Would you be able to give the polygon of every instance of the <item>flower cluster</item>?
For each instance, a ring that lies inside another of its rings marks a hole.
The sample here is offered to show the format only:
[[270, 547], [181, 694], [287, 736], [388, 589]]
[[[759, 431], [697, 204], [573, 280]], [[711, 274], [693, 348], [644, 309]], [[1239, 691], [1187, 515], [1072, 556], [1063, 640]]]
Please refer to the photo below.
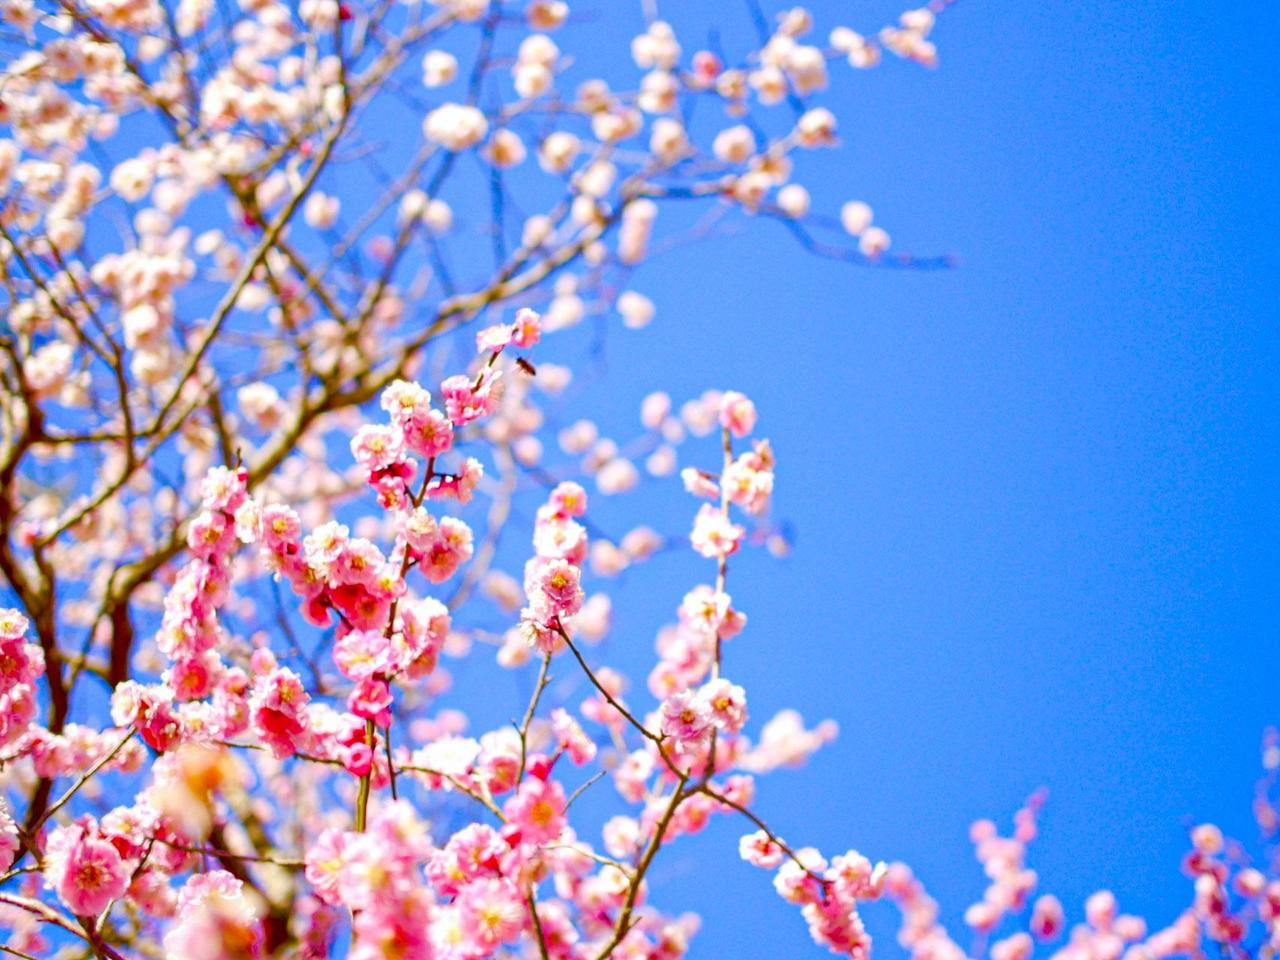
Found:
[[36, 714], [36, 697], [35, 682], [44, 672], [44, 657], [40, 647], [25, 640], [29, 625], [27, 619], [17, 610], [0, 610], [0, 749], [27, 735]]

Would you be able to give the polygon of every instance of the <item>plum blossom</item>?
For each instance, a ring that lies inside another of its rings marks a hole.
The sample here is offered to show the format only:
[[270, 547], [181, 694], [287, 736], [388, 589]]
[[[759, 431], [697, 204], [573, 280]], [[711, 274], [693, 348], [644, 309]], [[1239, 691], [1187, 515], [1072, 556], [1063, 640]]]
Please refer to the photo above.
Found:
[[708, 558], [726, 557], [736, 553], [746, 532], [743, 527], [730, 521], [723, 511], [710, 504], [704, 504], [696, 516], [690, 540], [695, 550], [701, 555]]
[[128, 885], [129, 870], [119, 849], [97, 831], [91, 820], [88, 824], [78, 823], [58, 828], [52, 832], [47, 842], [45, 860], [45, 878], [56, 891], [59, 898], [74, 915], [92, 917], [102, 912], [110, 902], [123, 895]]

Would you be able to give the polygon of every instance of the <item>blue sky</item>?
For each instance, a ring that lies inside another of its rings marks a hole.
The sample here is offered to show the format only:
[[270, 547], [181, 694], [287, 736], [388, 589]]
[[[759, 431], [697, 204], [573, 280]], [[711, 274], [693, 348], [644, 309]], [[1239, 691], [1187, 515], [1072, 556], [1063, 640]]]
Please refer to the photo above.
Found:
[[[613, 338], [603, 422], [625, 431], [643, 394], [658, 385], [683, 398], [710, 386], [739, 386], [755, 398], [781, 461], [776, 511], [794, 526], [797, 548], [787, 561], [745, 557], [731, 572], [731, 589], [752, 621], [730, 650], [730, 675], [750, 689], [757, 719], [786, 704], [841, 721], [843, 735], [800, 773], [780, 773], [760, 786], [760, 812], [791, 841], [910, 861], [942, 904], [953, 929], [983, 885], [966, 837], [976, 816], [1007, 818], [1031, 789], [1047, 785], [1051, 797], [1031, 862], [1077, 920], [1086, 894], [1109, 885], [1126, 909], [1166, 923], [1188, 902], [1189, 884], [1177, 873], [1188, 816], [1252, 839], [1249, 809], [1262, 727], [1278, 721], [1277, 390], [1277, 74], [1271, 61], [1280, 17], [1251, 4], [965, 2], [946, 13], [935, 30], [943, 65], [934, 73], [897, 63], [855, 77], [838, 71], [831, 96], [846, 140], [841, 152], [806, 159], [816, 208], [865, 198], [902, 251], [958, 254], [962, 267], [947, 273], [859, 270], [809, 258], [768, 222], [642, 267], [634, 284], [656, 300], [659, 317], [648, 331]], [[656, 874], [661, 901], [703, 913], [697, 956], [807, 956], [804, 924], [733, 851], [740, 824], [724, 822], [672, 852]], [[700, 570], [671, 562], [619, 601], [619, 630], [640, 640], [613, 639], [610, 656], [644, 664], [657, 612], [649, 588], [672, 594]], [[813, 3], [818, 24], [873, 28], [897, 14], [893, 2]], [[679, 27], [738, 16], [738, 5], [661, 6]]]

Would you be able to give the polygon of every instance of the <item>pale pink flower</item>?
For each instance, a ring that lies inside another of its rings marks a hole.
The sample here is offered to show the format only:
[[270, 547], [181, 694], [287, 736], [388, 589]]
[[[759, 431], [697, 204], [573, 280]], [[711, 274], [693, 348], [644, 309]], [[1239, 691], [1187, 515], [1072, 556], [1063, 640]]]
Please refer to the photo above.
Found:
[[528, 308], [521, 308], [514, 319], [511, 340], [512, 344], [523, 349], [531, 348], [540, 341], [542, 330], [542, 317], [535, 311]]
[[317, 896], [326, 903], [336, 906], [341, 905], [338, 890], [339, 877], [342, 865], [342, 858], [347, 836], [344, 831], [331, 828], [323, 831], [308, 847], [305, 859], [305, 876]]
[[712, 721], [717, 728], [732, 734], [740, 731], [747, 720], [746, 696], [743, 688], [722, 677], [708, 682], [699, 690], [699, 695], [709, 709]]
[[488, 130], [488, 122], [482, 113], [474, 107], [453, 103], [447, 103], [430, 112], [424, 120], [423, 129], [427, 139], [455, 152], [467, 149], [483, 139]]
[[367, 474], [373, 474], [386, 469], [401, 459], [403, 437], [389, 426], [365, 424], [357, 431], [350, 444], [352, 453], [356, 460], [365, 470]]
[[680, 622], [690, 627], [722, 639], [730, 639], [739, 634], [746, 624], [746, 616], [733, 608], [731, 597], [725, 593], [717, 593], [709, 585], [699, 585], [685, 595], [678, 610]]
[[393, 423], [402, 427], [407, 423], [428, 413], [431, 408], [431, 394], [419, 384], [404, 380], [395, 380], [382, 393], [379, 400], [381, 408], [389, 414]]
[[566, 751], [574, 764], [581, 765], [589, 762], [596, 757], [597, 746], [587, 735], [579, 723], [565, 709], [557, 707], [551, 711], [550, 720], [551, 729], [562, 749]]
[[276, 550], [287, 545], [293, 545], [297, 540], [301, 530], [301, 523], [297, 513], [287, 506], [272, 505], [263, 508], [261, 516], [260, 528], [264, 546], [272, 550]]
[[0, 799], [0, 871], [6, 871], [12, 864], [16, 853], [21, 847], [17, 825], [9, 811], [7, 803]]
[[830, 867], [825, 875], [832, 883], [839, 894], [852, 900], [866, 900], [879, 898], [887, 871], [885, 864], [881, 863], [874, 865], [865, 857], [856, 851], [852, 850], [832, 858]]
[[458, 899], [458, 909], [463, 929], [467, 931], [481, 955], [487, 955], [503, 944], [512, 942], [522, 933], [526, 922], [527, 910], [519, 891], [507, 879], [481, 878], [464, 888]]
[[754, 454], [745, 454], [729, 464], [722, 475], [721, 482], [728, 500], [753, 515], [762, 513], [767, 506], [774, 487], [774, 473], [770, 470], [757, 469], [757, 460]]
[[990, 951], [992, 960], [1029, 960], [1034, 949], [1034, 944], [1030, 935], [1024, 932], [1018, 932], [1006, 938], [999, 940], [992, 944]]
[[737, 391], [727, 391], [721, 395], [719, 415], [719, 423], [732, 434], [738, 437], [744, 437], [750, 434], [756, 425], [757, 412], [751, 400]]
[[701, 470], [690, 466], [682, 469], [680, 476], [686, 491], [696, 496], [711, 500], [717, 500], [720, 496], [719, 485], [714, 477]]
[[588, 541], [586, 529], [575, 521], [566, 518], [556, 517], [544, 518], [541, 510], [549, 509], [545, 507], [540, 509], [539, 520], [535, 527], [533, 541], [534, 551], [538, 557], [548, 559], [562, 559], [579, 567], [586, 556]]
[[615, 857], [624, 858], [634, 855], [641, 841], [640, 824], [636, 819], [626, 816], [614, 816], [607, 821], [602, 830], [603, 840], [606, 851]]
[[743, 860], [756, 866], [772, 870], [781, 864], [785, 856], [781, 847], [763, 830], [758, 830], [753, 833], [742, 837], [739, 842], [739, 853]]
[[731, 522], [721, 510], [710, 504], [704, 504], [696, 516], [690, 539], [694, 550], [706, 558], [727, 557], [736, 552], [745, 533], [744, 528]]
[[393, 666], [393, 653], [391, 644], [383, 629], [349, 631], [335, 643], [333, 655], [335, 663], [344, 676], [351, 680], [360, 681], [381, 673], [389, 673]]
[[254, 893], [246, 892], [241, 881], [225, 870], [216, 870], [206, 873], [193, 875], [179, 892], [177, 910], [178, 920], [165, 935], [164, 942], [167, 955], [200, 960], [222, 960], [226, 958], [255, 958], [261, 956], [264, 938], [260, 920], [261, 905]]
[[588, 503], [587, 494], [580, 484], [570, 481], [564, 481], [557, 485], [550, 494], [548, 503], [557, 518], [578, 517], [582, 516], [586, 513]]

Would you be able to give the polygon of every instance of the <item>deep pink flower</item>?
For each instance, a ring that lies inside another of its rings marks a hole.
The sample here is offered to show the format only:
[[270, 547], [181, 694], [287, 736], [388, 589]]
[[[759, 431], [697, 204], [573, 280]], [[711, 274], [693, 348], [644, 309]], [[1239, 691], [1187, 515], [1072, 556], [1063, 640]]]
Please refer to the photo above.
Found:
[[251, 722], [258, 735], [277, 757], [291, 756], [297, 749], [297, 742], [305, 730], [305, 708], [310, 698], [298, 676], [287, 668], [276, 668], [269, 673], [256, 679], [250, 699]]

